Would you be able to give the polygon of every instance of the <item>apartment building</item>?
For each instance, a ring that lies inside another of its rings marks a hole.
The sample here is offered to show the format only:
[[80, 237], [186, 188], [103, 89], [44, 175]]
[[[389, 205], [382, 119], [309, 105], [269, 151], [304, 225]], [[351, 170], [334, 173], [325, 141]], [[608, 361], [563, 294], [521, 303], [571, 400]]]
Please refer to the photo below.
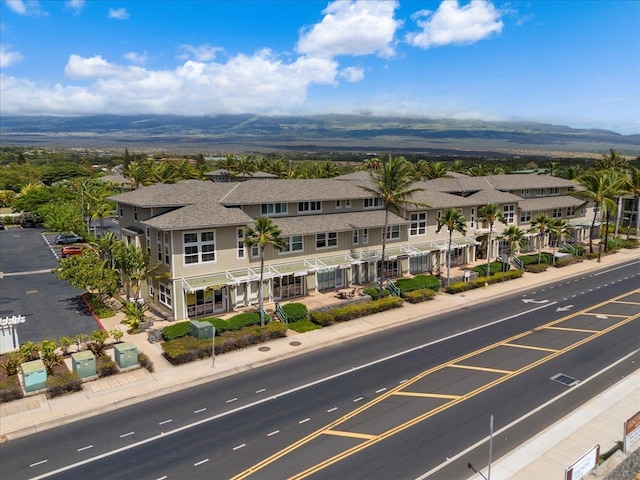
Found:
[[[176, 320], [215, 314], [257, 304], [260, 272], [259, 251], [245, 246], [245, 228], [260, 216], [269, 216], [280, 229], [286, 246], [282, 251], [266, 246], [263, 297], [267, 303], [376, 281], [384, 267], [389, 278], [425, 272], [437, 272], [446, 267], [449, 233], [445, 228], [437, 233], [438, 217], [448, 208], [458, 208], [467, 220], [467, 235], [453, 234], [450, 266], [467, 264], [485, 253], [489, 228], [478, 221], [481, 207], [494, 202], [502, 209], [506, 224], [495, 224], [492, 251], [494, 256], [508, 250], [508, 245], [501, 245], [496, 236], [508, 225], [516, 225], [526, 230], [538, 213], [567, 220], [573, 225], [574, 240], [587, 239], [593, 213], [582, 202], [569, 194], [579, 186], [574, 182], [545, 175], [503, 175], [445, 178], [415, 183], [414, 187], [422, 189], [411, 198], [416, 203], [389, 214], [388, 229], [384, 233], [385, 213], [381, 200], [360, 187], [372, 185], [369, 172], [357, 172], [330, 179], [263, 179], [234, 182], [187, 180], [172, 184], [157, 184], [112, 196], [118, 205], [119, 220], [123, 241], [147, 247], [164, 278], [148, 282], [144, 294], [151, 306]], [[384, 266], [381, 261], [382, 234], [388, 239]], [[528, 249], [534, 249], [536, 239], [532, 237]]]

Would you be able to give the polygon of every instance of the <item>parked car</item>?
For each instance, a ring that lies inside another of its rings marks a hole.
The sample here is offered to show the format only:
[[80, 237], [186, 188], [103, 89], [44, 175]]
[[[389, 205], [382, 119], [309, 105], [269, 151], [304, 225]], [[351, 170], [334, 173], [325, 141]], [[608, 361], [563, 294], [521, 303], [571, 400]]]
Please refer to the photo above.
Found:
[[32, 218], [27, 217], [22, 219], [21, 224], [22, 228], [35, 228], [36, 226], [36, 221]]
[[4, 222], [0, 222], [0, 230], [6, 230], [6, 228], [4, 224], [2, 223]]
[[61, 234], [57, 235], [54, 239], [54, 243], [58, 245], [66, 245], [75, 243], [84, 242], [84, 238], [80, 236], [73, 233], [68, 234]]
[[69, 245], [64, 245], [61, 251], [61, 257], [63, 258], [67, 258], [68, 256], [77, 255], [81, 255], [83, 252], [83, 248], [79, 246]]

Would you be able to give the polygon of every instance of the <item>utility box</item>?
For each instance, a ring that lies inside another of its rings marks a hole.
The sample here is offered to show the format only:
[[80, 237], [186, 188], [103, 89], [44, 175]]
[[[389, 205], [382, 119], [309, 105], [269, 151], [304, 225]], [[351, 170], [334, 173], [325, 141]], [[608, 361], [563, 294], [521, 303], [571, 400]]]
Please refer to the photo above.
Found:
[[27, 362], [21, 364], [21, 368], [23, 377], [23, 381], [25, 392], [34, 392], [46, 388], [47, 374], [46, 369], [42, 360], [35, 360]]
[[122, 342], [114, 345], [114, 355], [115, 361], [119, 368], [121, 369], [138, 365], [138, 354], [137, 347], [131, 342]]
[[97, 363], [95, 355], [90, 351], [81, 351], [76, 353], [71, 354], [72, 362], [72, 370], [81, 378], [85, 378], [92, 377], [97, 375]]
[[202, 339], [213, 338], [213, 326], [211, 323], [203, 321], [191, 320], [190, 323], [190, 335], [198, 339]]

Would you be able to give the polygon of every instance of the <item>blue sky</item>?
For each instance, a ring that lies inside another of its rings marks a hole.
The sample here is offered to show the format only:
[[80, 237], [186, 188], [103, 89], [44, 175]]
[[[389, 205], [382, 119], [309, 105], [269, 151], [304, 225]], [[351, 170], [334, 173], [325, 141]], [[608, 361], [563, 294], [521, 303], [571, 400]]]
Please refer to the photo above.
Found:
[[227, 113], [287, 114], [358, 113], [464, 119], [541, 121], [581, 128], [605, 128], [625, 134], [640, 132], [640, 0], [424, 1], [338, 1], [286, 0], [182, 1], [0, 0], [0, 114], [70, 115], [163, 113], [200, 116]]

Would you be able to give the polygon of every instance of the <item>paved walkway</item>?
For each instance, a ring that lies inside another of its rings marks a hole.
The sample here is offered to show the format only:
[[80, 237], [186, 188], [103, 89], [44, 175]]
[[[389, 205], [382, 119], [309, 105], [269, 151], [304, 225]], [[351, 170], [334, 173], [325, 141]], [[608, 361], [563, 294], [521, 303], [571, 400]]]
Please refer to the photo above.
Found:
[[[302, 334], [292, 333], [285, 338], [217, 356], [213, 367], [211, 358], [172, 368], [162, 356], [160, 346], [149, 344], [144, 334], [132, 335], [125, 333], [123, 340], [132, 342], [154, 362], [154, 374], [140, 369], [85, 383], [81, 392], [48, 400], [43, 394], [0, 405], [0, 441], [6, 441], [45, 429], [166, 394], [315, 349], [334, 342], [337, 337], [342, 340], [372, 333], [443, 312], [556, 281], [566, 277], [631, 260], [640, 260], [640, 251], [623, 250], [614, 255], [603, 257], [601, 263], [586, 261], [560, 269], [552, 268], [541, 274], [526, 274], [520, 279], [455, 295], [440, 295], [433, 301], [403, 307], [401, 316], [397, 311], [385, 312]], [[595, 444], [600, 443], [602, 452], [610, 450], [621, 437], [623, 421], [640, 410], [640, 370], [592, 400], [569, 417], [553, 425], [492, 465], [491, 480], [511, 479], [519, 480], [564, 478], [564, 468], [572, 463]], [[119, 323], [121, 316], [101, 321], [106, 329], [123, 328]], [[477, 474], [469, 478], [481, 479]]]

